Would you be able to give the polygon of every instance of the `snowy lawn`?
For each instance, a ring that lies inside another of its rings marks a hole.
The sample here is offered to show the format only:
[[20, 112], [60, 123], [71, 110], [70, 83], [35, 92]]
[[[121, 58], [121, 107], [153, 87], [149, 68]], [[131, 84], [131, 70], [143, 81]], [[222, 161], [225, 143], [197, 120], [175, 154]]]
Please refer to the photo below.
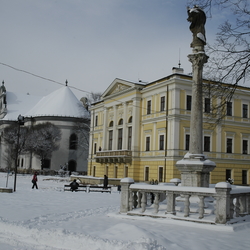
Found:
[[[182, 249], [189, 250], [196, 250], [217, 249], [224, 250], [233, 249], [242, 250], [249, 249], [250, 243], [250, 223], [241, 224], [233, 226], [207, 225], [189, 222], [184, 222], [165, 219], [155, 219], [143, 217], [124, 216], [119, 214], [120, 195], [114, 188], [111, 194], [107, 193], [63, 192], [63, 188], [64, 184], [69, 183], [66, 178], [43, 176], [38, 176], [38, 190], [32, 190], [31, 175], [17, 175], [17, 191], [14, 193], [0, 193], [0, 250], [34, 250], [38, 249], [47, 250], [53, 250], [57, 249], [64, 250], [119, 250], [178, 250]], [[0, 173], [0, 187], [6, 187], [6, 173]], [[9, 187], [13, 187], [14, 176], [9, 176]]]

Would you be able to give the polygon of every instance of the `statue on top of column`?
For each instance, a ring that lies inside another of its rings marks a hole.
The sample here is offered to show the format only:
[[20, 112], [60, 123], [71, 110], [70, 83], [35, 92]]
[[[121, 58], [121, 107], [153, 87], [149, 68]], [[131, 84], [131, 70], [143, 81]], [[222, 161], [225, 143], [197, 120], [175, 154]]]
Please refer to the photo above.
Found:
[[199, 6], [195, 5], [194, 6], [193, 8], [187, 8], [188, 16], [188, 21], [191, 22], [190, 27], [189, 27], [191, 31], [193, 34], [193, 40], [190, 46], [193, 48], [200, 47], [204, 48], [204, 45], [206, 45], [205, 26], [206, 20], [206, 16], [204, 12]]

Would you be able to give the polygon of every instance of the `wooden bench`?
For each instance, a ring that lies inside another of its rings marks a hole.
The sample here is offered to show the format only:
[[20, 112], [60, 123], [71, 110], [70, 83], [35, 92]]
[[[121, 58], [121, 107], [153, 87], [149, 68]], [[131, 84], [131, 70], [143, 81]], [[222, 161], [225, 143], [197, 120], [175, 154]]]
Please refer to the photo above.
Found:
[[108, 187], [104, 189], [103, 186], [89, 186], [89, 192], [103, 192], [101, 193], [106, 192], [111, 193], [111, 186], [108, 186]]
[[[87, 192], [87, 185], [79, 184], [78, 189], [74, 190], [78, 192], [79, 191], [83, 191]], [[71, 191], [71, 187], [68, 183], [67, 185], [64, 185], [64, 191]]]

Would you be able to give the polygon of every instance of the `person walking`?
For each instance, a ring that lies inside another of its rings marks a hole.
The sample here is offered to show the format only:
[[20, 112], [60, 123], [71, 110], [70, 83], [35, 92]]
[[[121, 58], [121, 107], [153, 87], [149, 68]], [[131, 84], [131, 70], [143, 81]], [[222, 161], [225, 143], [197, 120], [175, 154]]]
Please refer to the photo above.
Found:
[[106, 175], [104, 175], [104, 179], [103, 188], [106, 189], [107, 189], [108, 183], [108, 176]]
[[32, 181], [33, 184], [32, 188], [33, 190], [35, 186], [37, 190], [38, 188], [37, 183], [38, 179], [37, 176], [37, 172], [35, 172], [33, 176]]

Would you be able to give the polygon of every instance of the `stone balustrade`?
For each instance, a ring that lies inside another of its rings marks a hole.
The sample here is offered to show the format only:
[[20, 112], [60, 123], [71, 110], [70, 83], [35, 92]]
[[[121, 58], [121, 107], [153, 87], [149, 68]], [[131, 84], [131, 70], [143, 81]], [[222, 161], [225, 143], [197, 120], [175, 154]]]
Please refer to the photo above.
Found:
[[239, 221], [243, 221], [245, 217], [250, 215], [250, 187], [232, 186], [229, 183], [221, 182], [212, 187], [207, 188], [201, 187], [176, 186], [172, 183], [166, 184], [153, 185], [142, 183], [135, 184], [133, 179], [129, 178], [125, 178], [121, 180], [121, 200], [120, 213], [125, 213], [129, 215], [145, 216], [194, 221], [213, 224], [218, 224], [235, 223]]

